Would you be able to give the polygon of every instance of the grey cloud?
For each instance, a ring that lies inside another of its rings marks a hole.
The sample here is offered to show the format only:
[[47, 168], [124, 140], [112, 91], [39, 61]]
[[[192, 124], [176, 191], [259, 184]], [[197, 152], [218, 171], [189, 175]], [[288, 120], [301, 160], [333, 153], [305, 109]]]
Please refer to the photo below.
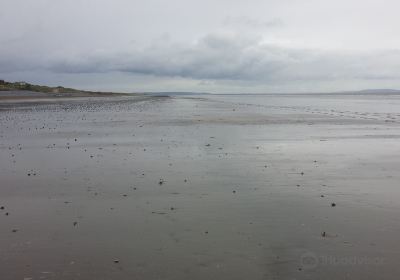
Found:
[[179, 77], [203, 80], [234, 80], [268, 82], [291, 80], [311, 80], [352, 79], [394, 79], [399, 78], [400, 74], [397, 70], [400, 66], [400, 51], [395, 50], [364, 53], [360, 52], [326, 51], [307, 49], [292, 49], [269, 44], [264, 44], [260, 38], [249, 38], [230, 35], [212, 34], [206, 36], [192, 44], [160, 44], [132, 50], [128, 52], [111, 53], [101, 52], [74, 56], [69, 59], [61, 58], [52, 58], [48, 63], [47, 67], [54, 71], [70, 73], [98, 73], [115, 71], [164, 77]]
[[118, 72], [153, 76], [158, 77], [178, 77], [196, 80], [221, 81], [233, 81], [252, 82], [258, 84], [281, 84], [292, 81], [303, 81], [311, 83], [315, 81], [327, 81], [349, 79], [372, 80], [399, 79], [400, 75], [398, 71], [400, 64], [400, 51], [396, 50], [360, 52], [316, 50], [308, 49], [290, 48], [264, 43], [261, 37], [250, 37], [234, 34], [224, 34], [214, 33], [203, 37], [195, 42], [186, 44], [157, 41], [146, 47], [136, 47], [129, 50], [119, 51], [95, 50], [89, 53], [85, 52], [61, 52], [38, 55], [20, 55], [13, 53], [9, 50], [9, 55], [0, 57], [0, 71], [32, 70], [39, 69], [57, 73], [105, 73]]

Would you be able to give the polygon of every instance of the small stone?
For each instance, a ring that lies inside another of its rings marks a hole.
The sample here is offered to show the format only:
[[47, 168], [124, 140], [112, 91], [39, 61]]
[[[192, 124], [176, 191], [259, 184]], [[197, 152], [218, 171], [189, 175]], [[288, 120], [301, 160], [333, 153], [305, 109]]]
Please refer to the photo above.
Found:
[[331, 203], [331, 207], [335, 207], [336, 205], [336, 203]]
[[117, 264], [118, 262], [119, 264], [119, 260], [117, 259], [116, 258], [113, 262]]
[[4, 210], [5, 208], [6, 207], [2, 206], [1, 205], [0, 210]]

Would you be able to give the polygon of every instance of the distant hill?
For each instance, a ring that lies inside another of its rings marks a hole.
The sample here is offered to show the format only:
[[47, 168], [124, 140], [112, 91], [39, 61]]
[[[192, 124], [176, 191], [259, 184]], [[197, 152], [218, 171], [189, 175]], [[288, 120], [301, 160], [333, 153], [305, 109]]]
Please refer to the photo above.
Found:
[[[81, 90], [59, 86], [55, 87], [36, 85], [25, 82], [8, 82], [0, 79], [0, 92], [5, 91], [13, 92], [20, 91], [35, 93], [46, 93], [50, 96], [90, 96], [94, 95], [98, 96], [107, 95], [135, 95], [137, 94], [119, 93], [111, 92], [89, 91]], [[311, 94], [340, 95], [344, 94], [353, 95], [361, 94], [366, 95], [370, 94], [373, 95], [385, 94], [392, 95], [400, 94], [400, 90], [392, 89], [364, 89], [366, 90], [352, 91], [347, 91], [324, 93], [297, 93], [300, 94]], [[206, 95], [211, 93], [199, 92], [174, 92], [144, 92], [141, 94], [156, 96], [176, 96], [199, 95]], [[255, 95], [250, 93], [243, 93], [240, 95]], [[267, 95], [271, 94], [275, 95], [277, 93], [264, 93]]]
[[62, 87], [62, 86], [53, 87], [38, 85], [31, 84], [26, 82], [8, 82], [0, 79], [0, 91], [21, 91], [42, 93], [46, 93], [51, 94], [54, 96], [63, 96], [67, 94], [70, 95], [78, 95], [82, 96], [99, 95], [125, 95], [127, 94], [119, 93], [107, 92], [89, 91], [79, 90], [71, 88]]
[[317, 94], [334, 95], [400, 95], [400, 90], [392, 89], [364, 89], [366, 90], [350, 91], [342, 91], [326, 93], [319, 93]]
[[50, 93], [78, 93], [83, 92], [83, 91], [70, 88], [60, 87], [62, 86], [54, 87], [44, 86], [29, 84], [31, 83], [21, 82], [9, 82], [2, 80], [0, 80], [0, 91], [12, 91], [17, 90], [19, 91], [23, 90], [35, 92]]
[[400, 90], [392, 89], [367, 89], [365, 90], [356, 91], [359, 93], [368, 94], [400, 94]]

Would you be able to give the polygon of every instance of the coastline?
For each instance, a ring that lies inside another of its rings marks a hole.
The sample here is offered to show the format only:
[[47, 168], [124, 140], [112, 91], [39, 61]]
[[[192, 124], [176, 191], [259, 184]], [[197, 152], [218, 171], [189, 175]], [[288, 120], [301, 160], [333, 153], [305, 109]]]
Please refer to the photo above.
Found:
[[115, 93], [113, 92], [89, 92], [85, 91], [73, 92], [58, 93], [42, 92], [38, 92], [23, 90], [0, 90], [0, 101], [5, 100], [14, 100], [37, 99], [51, 99], [68, 98], [91, 97], [107, 97], [130, 96], [139, 96], [140, 94]]

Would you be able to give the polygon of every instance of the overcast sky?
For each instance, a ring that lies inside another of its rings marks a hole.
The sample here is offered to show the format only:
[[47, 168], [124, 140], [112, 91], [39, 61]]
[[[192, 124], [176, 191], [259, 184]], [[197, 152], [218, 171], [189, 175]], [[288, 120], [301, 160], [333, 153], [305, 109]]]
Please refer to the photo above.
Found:
[[394, 0], [163, 0], [0, 0], [0, 79], [25, 81], [42, 84], [71, 86], [84, 89], [126, 91], [186, 91], [221, 92], [292, 92], [353, 90], [371, 88], [400, 88], [400, 1]]

